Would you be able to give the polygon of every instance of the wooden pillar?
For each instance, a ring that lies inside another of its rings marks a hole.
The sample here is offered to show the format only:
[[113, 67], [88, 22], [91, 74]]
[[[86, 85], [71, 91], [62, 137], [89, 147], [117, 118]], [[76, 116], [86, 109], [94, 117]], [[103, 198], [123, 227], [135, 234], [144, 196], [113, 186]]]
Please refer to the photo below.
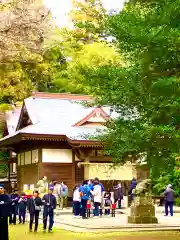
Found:
[[73, 148], [72, 153], [72, 185], [73, 189], [76, 183], [76, 173], [75, 175], [76, 167], [75, 156], [75, 152]]
[[10, 194], [11, 190], [11, 184], [10, 173], [11, 175], [10, 168], [10, 161], [8, 161], [8, 191]]
[[42, 177], [42, 169], [43, 171], [42, 167], [43, 169], [42, 158], [42, 149], [38, 149], [38, 164], [37, 162], [38, 166], [37, 177], [37, 181], [39, 181]]

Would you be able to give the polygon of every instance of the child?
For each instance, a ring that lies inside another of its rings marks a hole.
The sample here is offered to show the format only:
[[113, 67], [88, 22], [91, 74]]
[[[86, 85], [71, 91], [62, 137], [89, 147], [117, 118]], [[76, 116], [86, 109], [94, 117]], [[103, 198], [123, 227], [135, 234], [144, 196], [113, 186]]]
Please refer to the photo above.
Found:
[[73, 212], [75, 216], [79, 216], [80, 214], [80, 207], [81, 199], [79, 189], [80, 186], [77, 184], [74, 189], [73, 192], [73, 210], [74, 210]]
[[18, 202], [19, 208], [19, 224], [23, 223], [24, 224], [25, 224], [26, 214], [27, 200], [26, 196], [25, 198], [25, 193], [22, 193]]
[[[111, 192], [109, 188], [105, 193], [104, 196], [105, 203], [105, 207], [109, 207], [110, 208], [112, 202], [111, 201]], [[105, 215], [109, 215], [110, 213], [110, 209], [105, 209]]]

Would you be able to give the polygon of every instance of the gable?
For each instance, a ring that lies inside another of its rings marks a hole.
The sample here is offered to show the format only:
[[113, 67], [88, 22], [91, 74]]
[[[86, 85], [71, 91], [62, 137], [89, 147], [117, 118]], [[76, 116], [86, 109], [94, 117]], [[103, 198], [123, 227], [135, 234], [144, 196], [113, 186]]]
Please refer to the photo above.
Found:
[[109, 117], [109, 115], [101, 108], [95, 108], [92, 112], [78, 122], [73, 125], [74, 127], [81, 126], [85, 126], [83, 125], [89, 126], [102, 125], [106, 122]]
[[19, 119], [16, 130], [17, 131], [30, 125], [32, 125], [32, 122], [30, 118], [26, 107], [24, 103], [23, 105]]

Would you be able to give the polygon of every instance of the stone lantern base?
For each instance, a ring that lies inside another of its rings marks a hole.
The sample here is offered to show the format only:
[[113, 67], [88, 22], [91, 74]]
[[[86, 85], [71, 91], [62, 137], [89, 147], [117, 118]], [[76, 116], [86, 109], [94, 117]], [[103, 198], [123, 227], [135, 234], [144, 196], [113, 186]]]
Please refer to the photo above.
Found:
[[131, 212], [129, 217], [128, 215], [128, 223], [133, 224], [155, 224], [159, 222], [155, 216], [155, 207], [152, 202], [152, 198], [150, 197], [136, 197], [134, 201], [131, 206]]

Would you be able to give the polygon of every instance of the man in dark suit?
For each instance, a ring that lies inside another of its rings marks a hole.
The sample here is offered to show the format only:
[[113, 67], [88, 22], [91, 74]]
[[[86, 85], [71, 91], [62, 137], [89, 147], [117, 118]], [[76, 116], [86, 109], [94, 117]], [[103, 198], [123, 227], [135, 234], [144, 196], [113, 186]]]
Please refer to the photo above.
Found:
[[49, 189], [49, 193], [44, 195], [44, 197], [42, 199], [43, 204], [44, 204], [43, 221], [43, 227], [44, 231], [46, 231], [47, 225], [47, 219], [49, 215], [49, 227], [48, 232], [52, 232], [52, 228], [54, 223], [54, 210], [56, 207], [56, 198], [53, 194], [54, 187], [53, 189], [52, 185]]
[[16, 217], [18, 214], [18, 205], [19, 197], [17, 189], [15, 189], [13, 193], [10, 195], [12, 203], [12, 213], [9, 220], [9, 223], [12, 224], [16, 225]]
[[8, 217], [10, 216], [11, 212], [12, 203], [10, 198], [6, 193], [5, 195], [4, 186], [2, 185], [0, 185], [0, 239], [3, 240], [7, 240], [9, 239], [8, 232]]

